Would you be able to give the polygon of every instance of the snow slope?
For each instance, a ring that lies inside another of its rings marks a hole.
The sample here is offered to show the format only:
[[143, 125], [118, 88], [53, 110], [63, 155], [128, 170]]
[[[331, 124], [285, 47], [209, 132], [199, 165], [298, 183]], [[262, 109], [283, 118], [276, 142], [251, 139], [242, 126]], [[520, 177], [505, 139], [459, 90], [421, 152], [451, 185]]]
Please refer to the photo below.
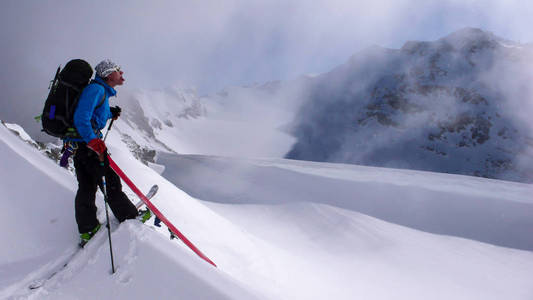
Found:
[[[5, 160], [1, 169], [0, 201], [5, 208], [0, 219], [2, 229], [0, 237], [4, 244], [12, 247], [2, 247], [0, 254], [0, 299], [141, 299], [151, 297], [162, 299], [182, 296], [189, 299], [256, 299], [253, 294], [219, 270], [208, 265], [198, 258], [184, 246], [168, 239], [168, 231], [145, 226], [136, 221], [129, 221], [117, 228], [115, 220], [113, 236], [117, 273], [110, 276], [111, 271], [106, 231], [102, 230], [88, 246], [76, 254], [66, 267], [47, 281], [43, 287], [31, 291], [28, 286], [51, 275], [67, 261], [77, 248], [78, 236], [74, 216], [73, 201], [77, 185], [74, 177], [29, 145], [20, 140], [3, 126], [0, 126], [0, 152]], [[111, 146], [116, 162], [121, 165], [128, 164], [123, 169], [130, 174], [139, 174], [131, 177], [139, 179], [139, 188], [144, 188], [160, 175], [131, 158], [129, 152]], [[158, 197], [170, 200], [178, 204], [182, 201], [197, 203], [172, 185], [158, 179], [160, 190]], [[190, 203], [183, 212], [196, 217], [209, 216], [209, 212], [193, 213], [189, 209], [202, 209], [203, 205]], [[170, 219], [198, 223], [193, 219], [178, 217], [164, 209], [165, 205], [157, 203]], [[101, 223], [105, 220], [101, 195], [96, 195]], [[191, 237], [201, 249], [202, 243]], [[182, 231], [187, 235], [186, 226], [181, 226]]]
[[[1, 212], [2, 242], [17, 249], [0, 249], [0, 298], [15, 299], [366, 299], [533, 299], [533, 254], [531, 185], [431, 173], [274, 159], [250, 159], [204, 156], [159, 155], [158, 163], [165, 166], [162, 176], [133, 158], [116, 130], [109, 134], [110, 150], [115, 160], [142, 190], [147, 190], [152, 183], [159, 183], [160, 191], [153, 201], [173, 223], [219, 267], [215, 269], [200, 259], [181, 243], [169, 240], [166, 230], [129, 221], [117, 226], [116, 221], [112, 224], [117, 273], [111, 276], [107, 232], [102, 231], [59, 272], [38, 289], [30, 291], [27, 286], [57, 269], [73, 250], [77, 237], [72, 205], [76, 184], [73, 175], [59, 167], [0, 125], [0, 153], [7, 163], [0, 168], [0, 202], [10, 209]], [[102, 199], [98, 194], [99, 218], [103, 220]]]
[[[533, 240], [532, 231], [533, 202], [530, 197], [533, 186], [462, 176], [400, 170], [284, 160], [259, 159], [247, 160], [216, 157], [161, 155], [158, 161], [166, 166], [164, 176], [194, 196], [210, 201], [209, 206], [257, 237], [288, 252], [290, 257], [269, 260], [270, 278], [277, 278], [276, 285], [288, 299], [527, 299], [533, 297], [533, 289], [531, 285]], [[451, 234], [530, 250], [519, 251], [455, 237]], [[408, 226], [448, 234], [444, 235], [430, 234], [379, 220], [369, 216], [374, 216]]]
[[[3, 160], [1, 166], [1, 183], [0, 187], [2, 210], [0, 221], [1, 228], [0, 239], [4, 244], [0, 251], [0, 286], [5, 287], [21, 280], [26, 274], [31, 272], [57, 256], [74, 241], [77, 235], [75, 222], [73, 218], [66, 218], [73, 212], [73, 203], [71, 199], [76, 185], [75, 179], [66, 171], [59, 168], [49, 159], [41, 155], [34, 149], [9, 132], [4, 126], [0, 126], [0, 150]], [[5, 297], [5, 292], [1, 291], [0, 298]]]

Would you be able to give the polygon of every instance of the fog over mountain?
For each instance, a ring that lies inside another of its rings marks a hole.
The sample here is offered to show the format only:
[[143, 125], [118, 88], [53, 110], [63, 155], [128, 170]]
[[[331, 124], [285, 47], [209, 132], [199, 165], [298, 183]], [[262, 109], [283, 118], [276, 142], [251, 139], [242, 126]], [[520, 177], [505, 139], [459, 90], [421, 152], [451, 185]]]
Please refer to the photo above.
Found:
[[294, 159], [404, 168], [470, 175], [530, 182], [533, 174], [533, 141], [531, 129], [527, 119], [530, 115], [532, 46], [509, 41], [479, 29], [465, 28], [438, 40], [429, 42], [409, 41], [400, 49], [390, 49], [374, 46], [352, 56], [349, 61], [329, 72], [312, 79], [307, 88], [300, 110], [296, 113], [291, 132], [298, 140], [286, 157]]

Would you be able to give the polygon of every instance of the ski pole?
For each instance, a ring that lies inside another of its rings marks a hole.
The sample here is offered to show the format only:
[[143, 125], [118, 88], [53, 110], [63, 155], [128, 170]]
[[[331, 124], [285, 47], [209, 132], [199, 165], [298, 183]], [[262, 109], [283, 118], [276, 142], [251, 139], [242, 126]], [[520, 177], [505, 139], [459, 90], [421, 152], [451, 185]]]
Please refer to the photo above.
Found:
[[106, 133], [103, 140], [105, 142], [106, 139], [108, 135], [114, 121], [114, 119], [112, 119], [109, 125]]
[[101, 181], [100, 188], [104, 196], [105, 207], [107, 224], [106, 225], [108, 232], [109, 243], [111, 260], [112, 271], [113, 275], [115, 272], [114, 261], [112, 244], [110, 226], [108, 210], [108, 200], [106, 188], [105, 176], [103, 176]]

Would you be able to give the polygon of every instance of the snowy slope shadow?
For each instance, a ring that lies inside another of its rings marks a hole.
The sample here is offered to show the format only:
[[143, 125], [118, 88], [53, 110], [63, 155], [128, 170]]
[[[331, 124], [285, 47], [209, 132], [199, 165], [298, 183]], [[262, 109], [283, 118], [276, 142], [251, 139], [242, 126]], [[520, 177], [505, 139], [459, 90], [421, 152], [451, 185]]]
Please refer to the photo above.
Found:
[[533, 250], [533, 202], [528, 199], [533, 189], [528, 185], [462, 176], [403, 170], [363, 167], [350, 165], [319, 163], [285, 160], [253, 160], [187, 155], [160, 154], [157, 162], [166, 166], [163, 176], [194, 197], [211, 202], [243, 204], [281, 204], [301, 201], [326, 204], [358, 212], [390, 222], [433, 233], [450, 235], [518, 249]]

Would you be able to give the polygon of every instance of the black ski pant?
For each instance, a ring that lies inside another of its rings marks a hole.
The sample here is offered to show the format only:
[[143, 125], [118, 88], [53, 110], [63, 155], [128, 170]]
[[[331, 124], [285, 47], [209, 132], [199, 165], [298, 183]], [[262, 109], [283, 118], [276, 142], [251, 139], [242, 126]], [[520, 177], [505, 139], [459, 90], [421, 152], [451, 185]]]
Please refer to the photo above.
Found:
[[78, 148], [73, 159], [78, 183], [78, 190], [75, 199], [75, 215], [79, 232], [84, 233], [93, 230], [99, 223], [97, 216], [97, 208], [95, 204], [95, 197], [99, 183], [101, 183], [102, 177], [105, 176], [106, 184], [106, 190], [108, 198], [108, 203], [115, 217], [121, 222], [127, 219], [132, 219], [137, 217], [138, 212], [135, 206], [122, 191], [122, 187], [120, 177], [109, 167], [109, 163], [106, 154], [103, 166], [95, 152], [87, 148], [86, 143], [79, 143]]

